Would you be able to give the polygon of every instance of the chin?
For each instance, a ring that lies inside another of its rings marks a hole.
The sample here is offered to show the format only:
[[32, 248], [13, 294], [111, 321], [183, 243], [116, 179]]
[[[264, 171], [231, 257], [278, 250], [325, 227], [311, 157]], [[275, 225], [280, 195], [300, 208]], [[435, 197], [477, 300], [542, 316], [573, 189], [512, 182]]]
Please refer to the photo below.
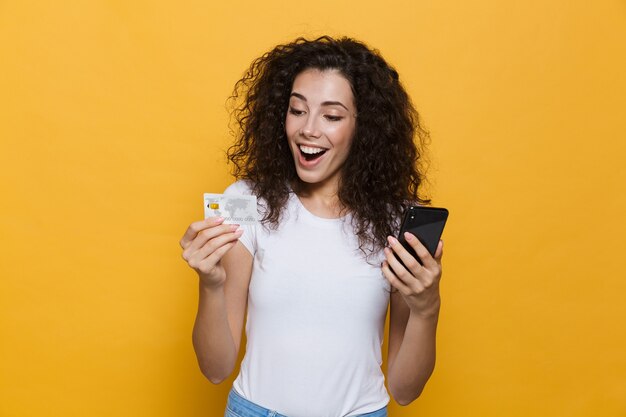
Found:
[[317, 175], [313, 175], [309, 173], [305, 172], [297, 172], [298, 177], [301, 182], [308, 184], [315, 184], [320, 182], [323, 180]]

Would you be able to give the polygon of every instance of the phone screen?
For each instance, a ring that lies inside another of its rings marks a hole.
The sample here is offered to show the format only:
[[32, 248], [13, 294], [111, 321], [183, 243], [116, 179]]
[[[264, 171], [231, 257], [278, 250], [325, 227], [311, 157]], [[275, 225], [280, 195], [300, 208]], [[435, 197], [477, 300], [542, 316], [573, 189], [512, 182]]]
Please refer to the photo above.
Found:
[[398, 239], [405, 248], [421, 263], [420, 259], [416, 255], [412, 247], [408, 244], [404, 238], [404, 232], [409, 232], [415, 235], [420, 241], [427, 248], [431, 255], [434, 255], [443, 231], [448, 215], [448, 210], [444, 208], [412, 206], [406, 210]]

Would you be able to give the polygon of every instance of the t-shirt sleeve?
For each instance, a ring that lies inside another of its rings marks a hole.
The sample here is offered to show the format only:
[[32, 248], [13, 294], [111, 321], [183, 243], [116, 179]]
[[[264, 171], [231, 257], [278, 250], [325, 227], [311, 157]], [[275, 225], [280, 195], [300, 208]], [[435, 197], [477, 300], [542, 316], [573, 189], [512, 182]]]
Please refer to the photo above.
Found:
[[[256, 240], [258, 223], [255, 225], [241, 225], [243, 233], [239, 240], [254, 257], [256, 251]], [[253, 195], [249, 184], [244, 181], [240, 180], [227, 187], [224, 192], [225, 195]], [[258, 206], [258, 201], [257, 204], [257, 213], [259, 213]]]

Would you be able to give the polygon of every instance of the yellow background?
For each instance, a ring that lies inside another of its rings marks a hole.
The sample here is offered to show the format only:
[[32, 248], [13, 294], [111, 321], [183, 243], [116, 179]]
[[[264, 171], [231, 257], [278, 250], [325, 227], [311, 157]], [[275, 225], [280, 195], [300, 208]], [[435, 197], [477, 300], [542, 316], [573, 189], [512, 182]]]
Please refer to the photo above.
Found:
[[487, 1], [252, 1], [248, 2], [172, 1], [7, 1], [0, 1], [0, 235], [0, 416], [220, 416], [231, 381], [214, 387], [199, 374], [190, 336], [197, 300], [197, 277], [181, 260], [178, 241], [188, 224], [202, 217], [202, 192], [221, 192], [231, 181], [223, 152], [230, 142], [225, 102], [234, 84], [253, 59], [276, 44], [302, 35], [343, 34], [366, 40], [396, 66], [432, 134], [430, 188], [434, 203], [451, 209], [446, 234], [437, 368], [422, 397], [405, 409], [392, 404], [390, 416], [626, 416], [626, 283], [625, 264], [626, 206], [626, 4], [623, 0]]

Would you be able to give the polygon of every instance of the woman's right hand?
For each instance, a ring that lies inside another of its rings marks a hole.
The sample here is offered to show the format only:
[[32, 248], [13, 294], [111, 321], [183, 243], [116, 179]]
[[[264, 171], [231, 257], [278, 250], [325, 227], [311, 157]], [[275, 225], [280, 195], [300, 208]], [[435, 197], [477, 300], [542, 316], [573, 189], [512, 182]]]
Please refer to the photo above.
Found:
[[202, 284], [212, 288], [218, 287], [223, 285], [226, 279], [226, 273], [220, 261], [224, 254], [234, 246], [243, 232], [238, 225], [222, 224], [224, 219], [220, 217], [211, 217], [204, 220], [192, 223], [188, 228], [180, 241], [180, 245], [183, 250], [182, 256], [189, 266], [197, 272]]

